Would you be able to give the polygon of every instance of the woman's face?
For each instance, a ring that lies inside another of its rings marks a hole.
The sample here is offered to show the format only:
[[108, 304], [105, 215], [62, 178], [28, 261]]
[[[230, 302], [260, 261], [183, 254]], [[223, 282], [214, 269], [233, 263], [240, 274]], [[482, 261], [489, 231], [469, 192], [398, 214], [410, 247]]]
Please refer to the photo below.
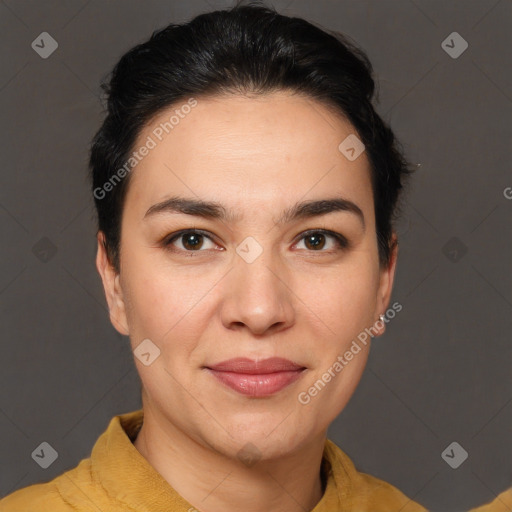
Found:
[[[114, 327], [130, 337], [133, 351], [146, 339], [134, 358], [144, 389], [144, 406], [203, 445], [234, 458], [248, 442], [256, 447], [261, 457], [269, 459], [297, 449], [321, 435], [349, 401], [362, 375], [370, 347], [359, 342], [360, 350], [348, 362], [344, 355], [363, 330], [372, 326], [387, 307], [392, 285], [395, 257], [388, 269], [379, 265], [369, 164], [366, 154], [339, 148], [341, 142], [356, 131], [350, 124], [311, 99], [280, 92], [253, 99], [240, 96], [200, 98], [192, 109], [175, 106], [160, 113], [140, 134], [134, 149], [153, 146], [134, 168], [123, 211], [119, 276], [108, 266], [103, 246], [99, 243], [98, 266], [103, 278]], [[249, 368], [235, 364], [213, 372], [213, 367], [237, 357], [257, 361], [278, 357], [296, 364], [297, 370], [270, 367], [252, 369], [257, 375], [239, 374]], [[170, 197], [217, 204], [217, 208], [190, 208], [187, 214], [164, 204]], [[338, 200], [341, 207], [322, 209], [322, 204], [297, 216], [294, 209], [299, 203]], [[195, 233], [178, 236], [181, 230], [201, 230]], [[325, 229], [341, 236], [341, 240], [320, 231]], [[181, 114], [165, 125], [177, 109]], [[343, 357], [342, 371], [335, 363]]]

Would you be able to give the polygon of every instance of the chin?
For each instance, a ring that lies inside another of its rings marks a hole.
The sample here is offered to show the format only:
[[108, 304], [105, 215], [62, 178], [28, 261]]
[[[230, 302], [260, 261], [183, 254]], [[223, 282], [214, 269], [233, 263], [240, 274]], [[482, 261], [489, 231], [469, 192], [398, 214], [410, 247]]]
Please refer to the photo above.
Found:
[[[292, 417], [284, 415], [274, 420], [267, 418], [257, 418], [246, 423], [238, 423], [234, 425], [227, 425], [226, 429], [231, 435], [224, 433], [221, 452], [232, 458], [237, 458], [243, 461], [247, 459], [269, 460], [278, 459], [292, 453], [308, 441], [308, 432], [303, 424], [295, 426]], [[286, 424], [287, 420], [291, 423]]]

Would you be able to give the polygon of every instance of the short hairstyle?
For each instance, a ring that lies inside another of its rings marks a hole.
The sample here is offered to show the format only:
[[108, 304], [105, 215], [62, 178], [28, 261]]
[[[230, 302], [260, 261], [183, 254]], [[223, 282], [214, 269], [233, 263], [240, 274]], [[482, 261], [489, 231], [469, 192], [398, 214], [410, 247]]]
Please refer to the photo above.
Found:
[[304, 19], [281, 15], [272, 8], [253, 2], [246, 5], [239, 1], [233, 8], [201, 14], [184, 24], [172, 24], [154, 32], [146, 42], [137, 45], [124, 54], [112, 70], [109, 82], [102, 82], [102, 90], [107, 94], [107, 112], [104, 121], [92, 141], [89, 164], [99, 228], [105, 235], [105, 245], [110, 262], [119, 273], [122, 211], [131, 173], [109, 188], [108, 194], [96, 192], [115, 177], [117, 171], [127, 164], [140, 131], [160, 112], [178, 102], [194, 97], [231, 94], [256, 95], [288, 90], [318, 101], [351, 122], [364, 146], [370, 164], [379, 258], [380, 265], [389, 264], [392, 245], [393, 222], [398, 214], [398, 200], [405, 176], [412, 172], [391, 129], [375, 111], [372, 102], [375, 91], [372, 66], [364, 51], [346, 36], [335, 32], [322, 30]]

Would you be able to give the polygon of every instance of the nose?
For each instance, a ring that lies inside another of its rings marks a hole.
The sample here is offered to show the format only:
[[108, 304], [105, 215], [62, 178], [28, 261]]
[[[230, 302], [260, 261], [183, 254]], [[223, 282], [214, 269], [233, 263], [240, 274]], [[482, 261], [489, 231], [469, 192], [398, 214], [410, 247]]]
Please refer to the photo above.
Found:
[[234, 259], [234, 268], [229, 272], [224, 281], [224, 297], [221, 310], [222, 322], [227, 329], [234, 330], [248, 329], [253, 336], [262, 336], [270, 333], [274, 334], [291, 326], [295, 320], [294, 302], [296, 299], [290, 286], [290, 275], [285, 266], [279, 262], [270, 249], [262, 251], [249, 243], [249, 247], [241, 245]]

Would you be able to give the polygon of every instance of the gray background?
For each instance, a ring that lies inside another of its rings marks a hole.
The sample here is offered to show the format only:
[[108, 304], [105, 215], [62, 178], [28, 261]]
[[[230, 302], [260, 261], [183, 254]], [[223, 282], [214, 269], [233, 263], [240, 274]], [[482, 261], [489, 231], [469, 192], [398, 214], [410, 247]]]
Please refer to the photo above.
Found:
[[[511, 232], [512, 204], [503, 191], [511, 186], [511, 92], [512, 2], [420, 0], [326, 1], [282, 0], [273, 3], [282, 13], [301, 16], [322, 26], [348, 34], [368, 52], [380, 84], [378, 112], [390, 122], [412, 162], [422, 164], [412, 181], [399, 230], [401, 242], [396, 284], [392, 300], [404, 305], [383, 336], [375, 341], [366, 372], [348, 406], [329, 430], [330, 437], [346, 451], [360, 470], [388, 481], [431, 510], [462, 511], [490, 500], [512, 484]], [[85, 168], [89, 143], [103, 116], [98, 84], [124, 52], [169, 22], [181, 22], [200, 12], [231, 5], [221, 1], [0, 1], [0, 56], [1, 170], [0, 204], [1, 248], [0, 289], [2, 338], [0, 365], [0, 497], [32, 483], [48, 481], [85, 458], [113, 415], [140, 408], [140, 385], [127, 340], [110, 325], [100, 280], [95, 268], [95, 224]], [[32, 460], [31, 453], [44, 440], [58, 451], [59, 458], [45, 471]], [[30, 46], [42, 31], [48, 31], [60, 46], [48, 59], [42, 59]], [[441, 457], [442, 451], [455, 440], [470, 454], [467, 460], [455, 471]], [[440, 45], [455, 30], [469, 43], [468, 50], [453, 60]]]

